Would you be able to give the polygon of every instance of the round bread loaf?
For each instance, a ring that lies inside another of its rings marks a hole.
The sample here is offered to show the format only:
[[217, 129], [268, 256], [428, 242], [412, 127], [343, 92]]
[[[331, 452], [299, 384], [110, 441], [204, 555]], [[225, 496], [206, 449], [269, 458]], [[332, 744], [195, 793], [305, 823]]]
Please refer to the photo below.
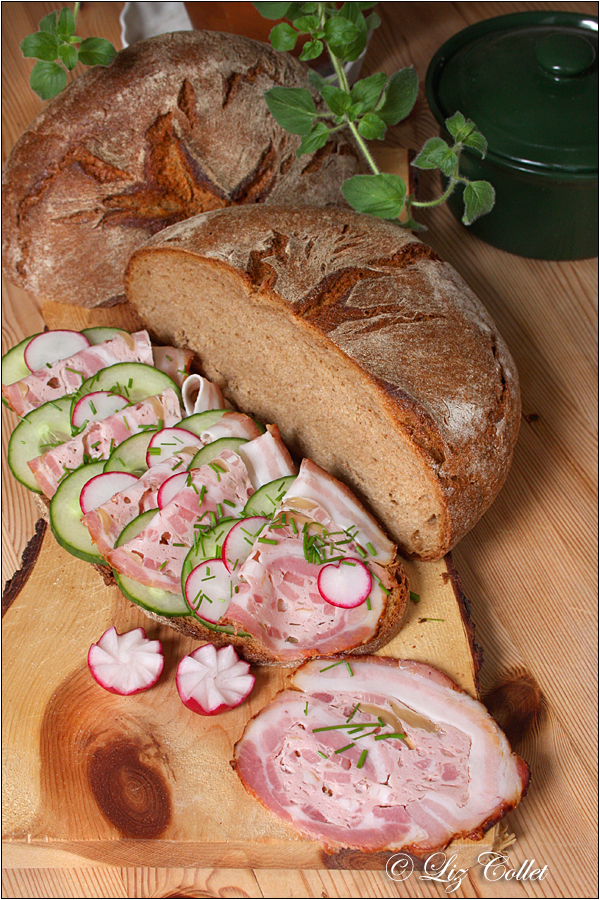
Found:
[[307, 67], [289, 55], [275, 52], [266, 44], [227, 34], [195, 31], [162, 35], [136, 44], [119, 53], [110, 67], [90, 69], [43, 109], [17, 142], [6, 164], [3, 179], [3, 271], [8, 280], [43, 298], [86, 306], [107, 305], [123, 300], [123, 273], [131, 253], [162, 228], [201, 212], [237, 204], [267, 203], [324, 206], [343, 203], [339, 185], [360, 168], [357, 152], [349, 141], [340, 136], [312, 155], [295, 156], [301, 139], [280, 129], [268, 110], [262, 93], [276, 85], [308, 87]]
[[439, 559], [471, 528], [494, 499], [507, 476], [520, 422], [520, 397], [516, 367], [489, 314], [458, 274], [426, 245], [397, 225], [345, 210], [238, 207], [206, 213], [163, 231], [133, 255], [126, 279], [128, 297], [151, 331], [163, 342], [195, 350], [206, 373], [240, 409], [277, 424], [288, 447], [313, 460], [351, 487], [409, 558]]

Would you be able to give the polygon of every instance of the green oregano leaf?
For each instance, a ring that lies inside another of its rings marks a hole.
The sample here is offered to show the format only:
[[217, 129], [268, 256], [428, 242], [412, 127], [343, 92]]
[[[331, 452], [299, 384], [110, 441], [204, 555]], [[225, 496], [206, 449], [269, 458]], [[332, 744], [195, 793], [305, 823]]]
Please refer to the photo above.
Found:
[[289, 2], [256, 2], [252, 4], [264, 18], [273, 19], [285, 18], [289, 9], [293, 4]]
[[70, 8], [64, 7], [60, 12], [57, 25], [57, 32], [61, 37], [68, 38], [75, 32], [75, 20], [72, 12]]
[[465, 207], [465, 212], [462, 218], [462, 222], [466, 225], [470, 225], [474, 221], [481, 216], [490, 212], [494, 205], [495, 201], [495, 191], [492, 185], [486, 181], [475, 181], [466, 185], [463, 196]]
[[360, 30], [358, 26], [341, 15], [330, 18], [324, 24], [325, 38], [329, 44], [340, 46], [351, 44], [358, 37]]
[[342, 191], [346, 200], [356, 211], [370, 214], [385, 219], [395, 219], [401, 214], [406, 194], [406, 184], [398, 175], [385, 173], [374, 175], [356, 175], [345, 181], [342, 186]]
[[488, 146], [487, 141], [481, 133], [475, 130], [473, 130], [470, 134], [463, 139], [464, 146], [472, 148], [480, 152], [483, 158], [486, 155]]
[[380, 96], [387, 79], [385, 73], [377, 73], [357, 81], [351, 89], [351, 96], [352, 102], [358, 104], [359, 108], [359, 112], [365, 112], [373, 110]]
[[116, 54], [116, 50], [109, 41], [102, 38], [96, 38], [92, 37], [84, 40], [81, 44], [79, 50], [79, 59], [84, 65], [89, 66], [97, 65], [108, 66], [112, 61]]
[[458, 136], [462, 129], [464, 129], [467, 123], [465, 118], [461, 112], [457, 111], [455, 114], [446, 119], [445, 124], [446, 128], [450, 134], [458, 140], [461, 140]]
[[318, 122], [313, 129], [310, 134], [304, 136], [298, 149], [296, 152], [298, 157], [307, 153], [311, 153], [319, 149], [325, 145], [329, 136], [329, 131], [326, 125], [322, 122]]
[[300, 55], [301, 61], [306, 61], [318, 58], [324, 50], [324, 46], [322, 40], [317, 40], [313, 41], [307, 41], [304, 46]]
[[342, 116], [350, 107], [352, 102], [351, 97], [347, 92], [333, 85], [326, 84], [321, 87], [321, 95], [333, 113], [337, 116]]
[[66, 85], [67, 79], [67, 75], [65, 70], [61, 66], [54, 62], [40, 60], [34, 66], [30, 75], [30, 86], [42, 100], [47, 100], [52, 98], [62, 91]]
[[70, 71], [76, 67], [78, 60], [78, 54], [76, 49], [72, 45], [64, 43], [59, 46], [58, 51], [59, 55], [67, 69]]
[[274, 27], [270, 32], [269, 39], [274, 49], [285, 52], [294, 49], [298, 37], [298, 33], [292, 26], [285, 22], [282, 22]]
[[346, 42], [337, 46], [331, 46], [332, 52], [340, 59], [346, 61], [356, 61], [366, 47], [367, 37], [367, 25], [357, 2], [345, 2], [339, 11], [338, 16], [346, 19], [350, 22], [355, 25], [358, 30], [357, 37], [350, 42]]
[[439, 164], [439, 160], [444, 153], [449, 147], [441, 137], [434, 137], [428, 139], [420, 152], [411, 164], [417, 168], [428, 169], [438, 168]]
[[415, 68], [411, 66], [394, 73], [390, 78], [385, 89], [385, 100], [377, 112], [380, 117], [389, 126], [395, 125], [409, 115], [416, 101], [418, 93], [418, 77]]
[[293, 20], [293, 26], [302, 33], [311, 33], [317, 31], [319, 27], [319, 20], [317, 16], [311, 15], [303, 16]]
[[376, 12], [372, 12], [366, 19], [366, 26], [368, 31], [376, 30], [381, 24], [381, 18]]
[[29, 58], [34, 58], [50, 62], [54, 61], [57, 57], [58, 53], [59, 40], [55, 35], [45, 32], [39, 32], [34, 34], [30, 34], [21, 41], [20, 48], [24, 57]]
[[314, 88], [320, 92], [321, 92], [323, 87], [329, 85], [330, 83], [314, 69], [309, 69], [308, 73], [308, 77], [309, 81]]
[[366, 140], [381, 140], [384, 138], [387, 128], [385, 124], [379, 116], [375, 113], [371, 112], [364, 115], [358, 124], [358, 131]]
[[307, 89], [275, 87], [265, 92], [265, 99], [268, 107], [277, 122], [286, 130], [293, 134], [308, 135], [312, 129], [314, 120], [317, 114], [313, 98]]
[[40, 20], [39, 25], [39, 31], [47, 33], [56, 35], [57, 31], [56, 16], [57, 16], [56, 11], [45, 16]]

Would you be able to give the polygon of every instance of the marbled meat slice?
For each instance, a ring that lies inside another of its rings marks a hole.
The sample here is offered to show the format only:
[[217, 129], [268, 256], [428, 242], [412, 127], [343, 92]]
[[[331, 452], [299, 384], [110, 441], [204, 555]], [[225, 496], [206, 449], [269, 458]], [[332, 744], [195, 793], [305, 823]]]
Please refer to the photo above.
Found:
[[105, 503], [83, 516], [81, 521], [88, 529], [93, 542], [103, 556], [113, 548], [121, 532], [134, 518], [151, 509], [158, 509], [158, 491], [162, 484], [176, 472], [186, 470], [196, 451], [195, 447], [191, 449], [185, 447], [174, 456], [167, 459], [144, 472], [135, 484], [116, 494]]
[[17, 414], [22, 416], [45, 403], [76, 392], [80, 387], [83, 381], [105, 368], [121, 362], [138, 362], [153, 366], [153, 354], [149, 336], [145, 330], [131, 334], [120, 333], [105, 342], [91, 346], [66, 359], [60, 360], [35, 372], [23, 379], [8, 386], [2, 385], [2, 393], [9, 405]]
[[115, 447], [133, 435], [151, 426], [169, 427], [181, 421], [181, 410], [177, 396], [173, 389], [167, 388], [162, 394], [147, 398], [132, 406], [128, 406], [103, 420], [91, 422], [76, 437], [53, 448], [41, 456], [29, 461], [28, 465], [46, 497], [52, 497], [65, 474], [78, 468], [86, 462], [107, 458]]
[[190, 471], [189, 484], [158, 512], [145, 529], [133, 540], [106, 553], [107, 560], [117, 572], [148, 586], [175, 593], [181, 593], [181, 575], [184, 559], [194, 544], [195, 526], [207, 526], [226, 515], [233, 516], [240, 515], [253, 490], [244, 464], [238, 455], [228, 450], [223, 450], [211, 463]]
[[194, 356], [193, 351], [167, 346], [152, 346], [153, 363], [154, 367], [165, 373], [181, 388], [188, 377], [190, 367]]
[[234, 766], [246, 789], [269, 810], [308, 837], [318, 839], [331, 848], [351, 848], [364, 851], [401, 850], [423, 858], [446, 847], [456, 837], [481, 838], [485, 831], [517, 805], [528, 788], [529, 767], [515, 754], [487, 710], [442, 673], [423, 663], [379, 657], [333, 663], [317, 659], [298, 668], [290, 683], [296, 690], [284, 690], [250, 722], [235, 749]]

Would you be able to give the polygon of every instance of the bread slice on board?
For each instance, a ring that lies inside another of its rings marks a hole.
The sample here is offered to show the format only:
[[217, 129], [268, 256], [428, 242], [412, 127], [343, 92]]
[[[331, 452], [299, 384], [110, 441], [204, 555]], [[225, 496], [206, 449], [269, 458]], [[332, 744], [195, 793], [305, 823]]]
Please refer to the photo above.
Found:
[[241, 410], [278, 424], [285, 443], [300, 456], [308, 456], [355, 492], [409, 558], [440, 559], [475, 524], [497, 495], [508, 473], [520, 421], [520, 395], [515, 364], [487, 311], [457, 273], [422, 242], [394, 224], [349, 211], [246, 206], [208, 212], [164, 230], [133, 255], [126, 278], [127, 294], [134, 308], [159, 340], [195, 350], [205, 372]]
[[43, 298], [90, 307], [117, 302], [123, 298], [123, 273], [131, 253], [162, 228], [204, 211], [241, 203], [268, 203], [324, 206], [342, 203], [340, 184], [361, 168], [355, 147], [341, 135], [313, 154], [295, 156], [301, 137], [284, 132], [269, 113], [263, 94], [275, 85], [309, 88], [306, 65], [259, 42], [223, 33], [195, 31], [161, 35], [135, 44], [120, 52], [110, 66], [90, 69], [46, 105], [17, 142], [7, 162], [3, 178], [3, 272], [8, 280]]

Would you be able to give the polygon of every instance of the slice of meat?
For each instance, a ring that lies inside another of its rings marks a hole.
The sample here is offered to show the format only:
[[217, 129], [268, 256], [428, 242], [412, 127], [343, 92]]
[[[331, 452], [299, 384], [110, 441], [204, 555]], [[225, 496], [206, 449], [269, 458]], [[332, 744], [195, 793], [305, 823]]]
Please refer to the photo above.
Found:
[[147, 398], [132, 406], [126, 407], [117, 413], [100, 421], [92, 422], [77, 436], [48, 451], [43, 455], [28, 462], [29, 467], [32, 471], [45, 496], [49, 498], [53, 496], [61, 479], [69, 472], [89, 461], [107, 458], [115, 447], [128, 438], [150, 426], [170, 427], [181, 420], [181, 409], [174, 389], [168, 388], [159, 395]]
[[209, 443], [224, 437], [239, 437], [251, 441], [261, 436], [262, 432], [250, 416], [237, 412], [229, 411], [224, 413], [216, 423], [208, 427], [200, 436], [204, 444]]
[[282, 477], [296, 475], [296, 468], [287, 449], [282, 441], [278, 427], [274, 425], [267, 425], [267, 431], [262, 435], [244, 445], [241, 445], [238, 451], [248, 470], [250, 479], [255, 490], [263, 485]]
[[[357, 541], [363, 548], [367, 548], [378, 561], [386, 566], [394, 560], [396, 553], [396, 547], [387, 537], [374, 518], [364, 508], [348, 488], [309, 459], [303, 459], [297, 480], [292, 483], [283, 499], [283, 506], [294, 508], [294, 499], [311, 500], [323, 508], [338, 525], [345, 529], [352, 529]], [[305, 502], [302, 508], [308, 508]]]
[[152, 346], [153, 366], [166, 374], [181, 388], [188, 377], [189, 371], [194, 354], [191, 350], [183, 349], [167, 346]]
[[[398, 586], [390, 572], [370, 559], [369, 565], [373, 575], [371, 592], [367, 601], [352, 609], [344, 609], [327, 602], [319, 592], [317, 581], [323, 564], [334, 564], [343, 558], [362, 560], [355, 543], [323, 511], [319, 511], [319, 523], [301, 522], [304, 517], [285, 512], [256, 539], [250, 555], [238, 572], [239, 588], [228, 608], [224, 621], [252, 635], [266, 650], [270, 658], [288, 664], [316, 656], [351, 651], [364, 645], [376, 635], [385, 612], [388, 598]], [[319, 538], [319, 561], [309, 545]]]
[[135, 539], [106, 553], [107, 560], [116, 571], [150, 587], [156, 587], [178, 594], [181, 590], [181, 575], [184, 559], [193, 545], [197, 529], [214, 525], [222, 517], [239, 515], [253, 491], [244, 463], [238, 455], [228, 450], [223, 450], [211, 463], [190, 471], [189, 485], [177, 494], [173, 500], [160, 510], [147, 527]]
[[21, 416], [47, 402], [76, 392], [84, 381], [102, 369], [121, 362], [138, 362], [153, 365], [152, 347], [147, 331], [141, 331], [130, 335], [121, 332], [111, 339], [100, 344], [93, 345], [66, 359], [58, 361], [33, 373], [20, 381], [7, 386], [2, 385], [2, 393], [11, 408]]
[[139, 515], [151, 509], [158, 509], [158, 491], [162, 484], [176, 472], [186, 470], [194, 455], [195, 449], [182, 449], [177, 455], [169, 458], [147, 470], [135, 484], [111, 497], [107, 502], [88, 513], [82, 519], [82, 523], [88, 528], [91, 538], [102, 555], [106, 556], [107, 551], [112, 550], [117, 539], [127, 524]]
[[197, 374], [192, 374], [186, 378], [182, 388], [182, 394], [185, 411], [188, 416], [214, 409], [225, 409], [226, 405], [221, 392], [218, 386], [207, 379]]
[[370, 656], [359, 660], [311, 661], [296, 671], [290, 683], [295, 690], [283, 691], [251, 721], [235, 748], [234, 766], [246, 789], [269, 810], [308, 837], [322, 841], [328, 848], [351, 848], [363, 851], [401, 850], [422, 858], [445, 848], [452, 839], [459, 837], [477, 838], [518, 804], [528, 787], [529, 767], [512, 752], [507, 740], [483, 705], [458, 688], [446, 675], [422, 663]]

